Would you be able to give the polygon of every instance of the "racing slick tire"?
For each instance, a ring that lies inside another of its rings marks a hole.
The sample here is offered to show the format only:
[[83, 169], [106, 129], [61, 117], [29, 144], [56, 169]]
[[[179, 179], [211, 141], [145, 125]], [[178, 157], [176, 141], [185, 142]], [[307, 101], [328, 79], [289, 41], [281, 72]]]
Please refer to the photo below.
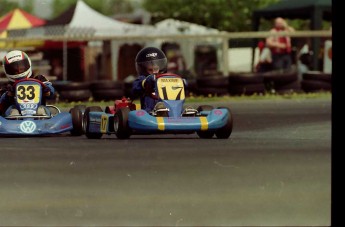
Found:
[[332, 86], [331, 83], [326, 82], [319, 80], [305, 80], [305, 79], [301, 81], [301, 86], [304, 91], [308, 93], [311, 92], [327, 91], [331, 91], [332, 90]]
[[211, 139], [213, 137], [214, 133], [215, 132], [209, 131], [197, 131], [197, 136], [198, 134], [199, 138], [206, 139]]
[[250, 73], [244, 72], [246, 73], [230, 73], [228, 78], [229, 82], [228, 84], [231, 85], [235, 85], [242, 84], [240, 85], [255, 84], [260, 84], [264, 82], [264, 78], [262, 73]]
[[[201, 138], [205, 139], [209, 139], [213, 137], [214, 133], [213, 131], [197, 131], [197, 135]], [[197, 108], [198, 112], [205, 111], [210, 111], [214, 109], [214, 107], [209, 105], [202, 105]]]
[[70, 102], [77, 101], [88, 101], [92, 96], [92, 94], [90, 90], [88, 89], [85, 89], [81, 90], [67, 90], [59, 91], [58, 94], [58, 100], [61, 101], [66, 101]]
[[103, 134], [101, 133], [90, 133], [89, 130], [89, 113], [92, 112], [103, 112], [101, 107], [97, 106], [90, 106], [92, 107], [87, 107], [85, 110], [83, 118], [83, 124], [84, 132], [87, 138], [90, 139], [99, 139], [101, 138]]
[[78, 109], [82, 112], [82, 116], [84, 116], [85, 111], [86, 107], [86, 105], [83, 105], [77, 104], [79, 105], [76, 105], [73, 107]]
[[128, 115], [130, 111], [131, 110], [127, 107], [123, 107], [125, 108], [120, 108], [114, 115], [114, 127], [115, 135], [116, 135], [118, 139], [127, 139], [130, 137], [131, 133], [131, 131], [128, 124]]
[[234, 85], [230, 85], [229, 87], [229, 91], [230, 95], [238, 96], [245, 95], [264, 94], [265, 94], [266, 90], [265, 84], [263, 83], [260, 83], [256, 84], [245, 84], [239, 85], [241, 84]]
[[229, 117], [227, 121], [226, 125], [216, 131], [215, 134], [218, 139], [228, 139], [230, 136], [232, 132], [233, 126], [233, 117], [231, 112], [229, 108], [225, 107], [218, 107], [218, 109], [223, 108], [227, 109], [229, 113]]
[[74, 108], [76, 108], [80, 109], [82, 113], [84, 113], [86, 108], [86, 105], [75, 105]]
[[73, 107], [75, 108], [70, 109], [69, 113], [71, 114], [72, 120], [73, 129], [70, 132], [72, 136], [81, 136], [83, 133], [83, 116], [81, 111], [80, 110], [80, 109]]
[[330, 73], [326, 73], [318, 71], [309, 71], [302, 74], [302, 78], [305, 80], [316, 80], [331, 83], [332, 81], [332, 74]]

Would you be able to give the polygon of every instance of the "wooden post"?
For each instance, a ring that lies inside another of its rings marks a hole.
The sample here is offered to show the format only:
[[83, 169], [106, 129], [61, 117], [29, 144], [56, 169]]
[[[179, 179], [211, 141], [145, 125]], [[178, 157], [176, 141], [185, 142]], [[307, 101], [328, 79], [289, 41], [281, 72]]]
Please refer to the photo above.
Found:
[[65, 40], [67, 39], [63, 40], [63, 80], [66, 81], [67, 79], [67, 73], [68, 65], [67, 56], [68, 58], [67, 49], [67, 40]]
[[229, 57], [228, 53], [229, 49], [229, 41], [227, 37], [224, 37], [223, 40], [223, 46], [222, 44], [223, 48], [222, 47], [223, 55], [223, 74], [227, 76], [229, 75]]

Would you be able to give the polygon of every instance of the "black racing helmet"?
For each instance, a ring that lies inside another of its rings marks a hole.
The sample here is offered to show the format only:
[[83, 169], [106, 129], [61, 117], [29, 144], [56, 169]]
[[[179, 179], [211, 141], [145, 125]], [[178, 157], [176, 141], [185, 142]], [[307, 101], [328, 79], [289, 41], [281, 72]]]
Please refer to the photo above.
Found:
[[148, 68], [149, 66], [153, 67], [154, 66], [159, 67], [159, 74], [166, 73], [167, 71], [167, 60], [166, 56], [163, 51], [157, 48], [153, 47], [146, 47], [139, 51], [135, 59], [135, 64], [137, 72], [140, 75], [145, 75], [145, 76], [149, 75]]

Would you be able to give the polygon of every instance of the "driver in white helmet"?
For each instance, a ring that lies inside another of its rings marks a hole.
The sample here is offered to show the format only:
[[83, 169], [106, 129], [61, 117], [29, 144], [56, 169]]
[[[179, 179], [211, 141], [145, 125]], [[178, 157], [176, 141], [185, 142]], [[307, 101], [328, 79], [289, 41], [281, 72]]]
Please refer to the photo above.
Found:
[[[6, 92], [4, 92], [0, 98], [0, 114], [11, 115], [11, 116], [16, 115], [20, 115], [19, 111], [15, 108], [14, 103], [15, 103], [14, 98], [14, 90], [13, 85], [16, 81], [30, 77], [42, 81], [46, 86], [43, 92], [45, 98], [53, 98], [55, 90], [50, 81], [45, 77], [41, 75], [32, 76], [32, 67], [31, 60], [25, 52], [18, 50], [14, 50], [7, 53], [3, 59], [3, 66], [5, 74], [9, 81], [5, 88]], [[45, 113], [44, 109], [40, 108], [38, 110], [39, 113], [43, 114]], [[45, 105], [45, 100], [43, 100], [42, 104]]]

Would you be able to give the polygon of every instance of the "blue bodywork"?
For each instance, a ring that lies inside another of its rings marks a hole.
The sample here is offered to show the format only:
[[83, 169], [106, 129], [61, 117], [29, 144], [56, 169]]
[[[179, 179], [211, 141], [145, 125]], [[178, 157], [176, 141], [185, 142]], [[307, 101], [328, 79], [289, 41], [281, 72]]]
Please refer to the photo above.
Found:
[[226, 123], [229, 116], [227, 109], [214, 109], [213, 111], [204, 111], [210, 113], [204, 116], [186, 117], [176, 116], [178, 117], [155, 117], [149, 114], [145, 110], [130, 111], [129, 116], [128, 123], [130, 128], [136, 131], [143, 132], [166, 132], [170, 131], [174, 132], [183, 131], [214, 131], [224, 126]]
[[[169, 109], [168, 117], [154, 116], [143, 109], [130, 111], [128, 115], [128, 124], [132, 134], [149, 134], [172, 133], [178, 133], [202, 131], [215, 131], [225, 126], [231, 116], [227, 108], [219, 108], [208, 111], [203, 111], [194, 116], [183, 116], [184, 92], [184, 87], [181, 83], [182, 79], [177, 80], [176, 84], [169, 85], [169, 79], [180, 78], [180, 77], [173, 74], [163, 75], [160, 77], [165, 79], [166, 83], [165, 85], [163, 79], [161, 85], [156, 80], [155, 92], [158, 96], [159, 100], [164, 103], [165, 107]], [[114, 128], [114, 116], [111, 114], [103, 112], [89, 112], [89, 124], [88, 131], [91, 133], [97, 133], [110, 134], [115, 133]], [[159, 86], [165, 89], [158, 90]]]
[[57, 134], [70, 131], [73, 129], [72, 118], [70, 113], [62, 112], [51, 118], [45, 119], [40, 119], [28, 118], [17, 120], [13, 119], [9, 120], [4, 118], [0, 116], [0, 135], [21, 135], [25, 136], [34, 135], [40, 135]]
[[[53, 116], [47, 107], [41, 105], [42, 89], [43, 84], [39, 81], [34, 79], [29, 78], [17, 82], [15, 86], [15, 103], [7, 109], [4, 116], [0, 116], [0, 135], [17, 136], [44, 135], [64, 133], [73, 130], [73, 123], [71, 114], [67, 112], [61, 112]], [[36, 116], [39, 106], [43, 107], [48, 115], [44, 116]], [[9, 116], [12, 108], [15, 108], [20, 111], [21, 115]]]
[[[135, 134], [135, 132], [139, 134], [144, 133], [154, 134], [165, 133], [170, 133], [204, 131], [215, 131], [218, 129], [223, 127], [227, 122], [229, 117], [229, 113], [227, 109], [219, 108], [221, 109], [214, 109], [210, 111], [203, 111], [200, 116], [190, 117], [184, 117], [180, 116], [174, 117], [159, 117], [153, 116], [144, 110], [134, 110], [129, 112], [128, 120], [128, 124]], [[89, 112], [89, 127], [88, 131], [92, 133], [99, 133], [110, 134], [114, 133], [114, 129], [113, 125], [114, 115], [102, 112]]]

